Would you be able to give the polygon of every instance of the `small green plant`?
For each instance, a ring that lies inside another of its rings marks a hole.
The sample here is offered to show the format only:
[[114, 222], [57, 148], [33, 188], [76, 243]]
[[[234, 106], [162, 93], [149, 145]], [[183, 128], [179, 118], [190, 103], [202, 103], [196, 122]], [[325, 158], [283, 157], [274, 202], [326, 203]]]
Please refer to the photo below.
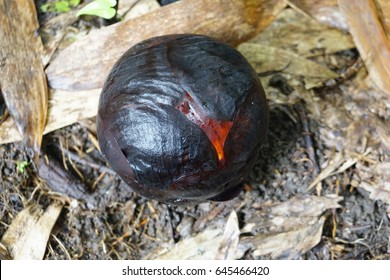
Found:
[[92, 15], [100, 17], [107, 19], [110, 19], [114, 17], [116, 13], [116, 11], [114, 7], [116, 6], [117, 2], [116, 0], [94, 0], [83, 8], [77, 13], [77, 16], [84, 15]]
[[69, 12], [72, 8], [77, 6], [80, 4], [80, 0], [60, 0], [62, 1], [49, 2], [44, 4], [40, 6], [41, 11], [45, 13], [48, 12], [64, 13]]
[[26, 161], [19, 162], [21, 161], [17, 161], [17, 169], [18, 173], [23, 173], [25, 172], [25, 168], [29, 165], [29, 162], [25, 160]]

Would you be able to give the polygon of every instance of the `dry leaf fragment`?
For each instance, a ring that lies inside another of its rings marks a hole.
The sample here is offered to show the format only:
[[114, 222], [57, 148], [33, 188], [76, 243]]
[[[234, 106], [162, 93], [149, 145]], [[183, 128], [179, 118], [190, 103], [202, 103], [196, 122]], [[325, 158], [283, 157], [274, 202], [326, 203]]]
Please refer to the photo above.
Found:
[[358, 159], [354, 158], [348, 158], [346, 159], [343, 154], [344, 153], [339, 152], [334, 155], [334, 157], [330, 161], [327, 167], [322, 170], [313, 181], [309, 186], [307, 190], [311, 189], [319, 183], [330, 176], [336, 174], [341, 173], [348, 169], [352, 166], [357, 163]]
[[298, 195], [285, 202], [273, 204], [265, 207], [256, 213], [243, 229], [242, 232], [251, 233], [254, 235], [243, 237], [240, 241], [238, 255], [239, 256], [249, 249], [254, 250], [254, 256], [267, 256], [278, 259], [296, 259], [303, 253], [314, 247], [321, 239], [322, 230], [325, 218], [322, 214], [326, 210], [340, 207], [339, 203], [343, 198], [334, 195], [324, 196]]
[[259, 256], [270, 255], [271, 258], [295, 259], [312, 248], [320, 242], [321, 238], [323, 225], [325, 220], [325, 216], [319, 218], [316, 223], [308, 224], [297, 229], [286, 232], [278, 233], [270, 235], [260, 235], [252, 241], [257, 246], [254, 252], [254, 256]]
[[[49, 101], [48, 120], [44, 132], [44, 134], [74, 123], [81, 119], [88, 118], [96, 116], [98, 102], [100, 94], [100, 89], [76, 92], [56, 90], [51, 91], [51, 97]], [[0, 127], [0, 144], [8, 143], [21, 140], [20, 134], [18, 132], [13, 120], [9, 117]]]
[[159, 249], [157, 251], [150, 254], [145, 258], [148, 259], [168, 260], [171, 259], [192, 260], [199, 259], [214, 259], [221, 243], [223, 239], [223, 235], [222, 230], [218, 229], [211, 230], [209, 229], [198, 234], [193, 237], [185, 239], [181, 241], [174, 245], [174, 247], [169, 250]]
[[348, 30], [348, 26], [347, 22], [345, 18], [341, 13], [338, 6], [337, 0], [288, 0], [290, 5], [309, 15], [314, 18], [321, 23], [329, 26], [344, 30]]
[[10, 114], [15, 121], [19, 131], [23, 137], [24, 143], [34, 150], [36, 157], [39, 153], [42, 137], [46, 121], [48, 97], [48, 92], [45, 74], [41, 60], [42, 45], [39, 37], [37, 31], [39, 27], [34, 2], [33, 0], [26, 1], [0, 1], [0, 69], [1, 73], [0, 80], [0, 86], [6, 104]]
[[77, 41], [58, 55], [52, 62], [47, 69], [48, 80], [51, 87], [67, 90], [80, 90], [98, 88], [102, 86], [112, 66], [124, 52], [136, 43], [151, 37], [175, 33], [194, 33], [208, 35], [234, 45], [247, 39], [255, 34], [270, 23], [276, 13], [280, 11], [286, 4], [281, 0], [217, 0], [213, 1], [201, 0], [183, 0], [172, 5], [168, 5], [148, 14], [123, 22], [118, 23], [92, 32], [84, 38]]
[[2, 237], [1, 242], [7, 249], [13, 260], [39, 260], [43, 259], [49, 237], [52, 229], [61, 211], [63, 206], [53, 202], [44, 212], [38, 205], [31, 205], [27, 207], [18, 214]]
[[247, 43], [243, 43], [236, 48], [243, 54], [258, 73], [261, 73], [283, 69], [280, 72], [298, 76], [302, 76], [305, 82], [305, 88], [308, 89], [322, 85], [326, 80], [337, 78], [338, 74], [319, 64], [311, 61], [305, 58], [287, 50], [268, 46], [263, 44]]
[[238, 220], [236, 212], [232, 211], [227, 221], [224, 231], [221, 229], [208, 229], [192, 237], [183, 240], [175, 244], [173, 248], [167, 249], [161, 248], [147, 256], [146, 259], [181, 259], [190, 260], [224, 259], [235, 259], [236, 257], [237, 248], [240, 231], [238, 225]]
[[261, 44], [275, 47], [286, 50], [304, 57], [312, 57], [318, 55], [330, 54], [349, 49], [354, 48], [355, 46], [351, 36], [348, 33], [323, 25], [309, 17], [306, 17], [296, 11], [289, 9], [285, 9], [276, 16], [275, 20], [260, 33], [247, 42]]
[[222, 260], [230, 259], [234, 259], [236, 255], [240, 232], [239, 228], [238, 221], [237, 213], [234, 211], [232, 211], [227, 221], [225, 229], [223, 234], [223, 238], [218, 249], [215, 259], [224, 259]]
[[[349, 24], [349, 29], [353, 37], [355, 43], [372, 79], [378, 87], [390, 95], [390, 41], [388, 36], [390, 35], [385, 33], [385, 28], [382, 24], [383, 20], [381, 20], [375, 1], [371, 0], [365, 0], [355, 1], [352, 6], [350, 0], [339, 0], [339, 6], [342, 12], [346, 17]], [[390, 15], [385, 15], [389, 19]]]

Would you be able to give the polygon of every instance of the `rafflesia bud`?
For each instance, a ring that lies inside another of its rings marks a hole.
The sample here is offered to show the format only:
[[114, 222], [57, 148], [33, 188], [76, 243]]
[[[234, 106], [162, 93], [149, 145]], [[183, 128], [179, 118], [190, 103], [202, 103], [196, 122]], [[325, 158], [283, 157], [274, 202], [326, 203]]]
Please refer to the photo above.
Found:
[[141, 42], [128, 50], [116, 63], [110, 73], [101, 93], [98, 110], [97, 129], [101, 152], [110, 165], [125, 182], [135, 191], [145, 197], [172, 204], [189, 203], [193, 202], [198, 203], [208, 200], [222, 201], [232, 198], [238, 194], [244, 177], [252, 167], [257, 154], [266, 134], [268, 123], [268, 108], [263, 89], [256, 73], [242, 55], [233, 48], [210, 37], [187, 34], [180, 34], [157, 37]]

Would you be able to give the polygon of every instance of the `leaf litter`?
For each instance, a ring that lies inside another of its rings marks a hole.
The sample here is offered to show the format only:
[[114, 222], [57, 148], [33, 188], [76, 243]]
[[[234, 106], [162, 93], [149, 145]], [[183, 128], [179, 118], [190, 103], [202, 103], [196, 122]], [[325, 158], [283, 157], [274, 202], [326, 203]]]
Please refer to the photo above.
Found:
[[[43, 259], [153, 259], [157, 258], [180, 259], [301, 259], [378, 259], [389, 258], [390, 242], [389, 130], [390, 104], [389, 97], [372, 83], [364, 66], [354, 69], [358, 56], [350, 36], [343, 31], [332, 29], [300, 15], [302, 11], [287, 8], [259, 35], [238, 47], [252, 62], [263, 82], [271, 108], [271, 125], [268, 138], [248, 181], [239, 197], [224, 203], [204, 203], [195, 207], [166, 206], [153, 201], [148, 201], [126, 190], [126, 186], [113, 174], [107, 173], [96, 167], [105, 165], [93, 141], [93, 126], [75, 125], [48, 134], [43, 140], [63, 147], [63, 155], [59, 157], [61, 163], [67, 163], [72, 170], [77, 169], [86, 188], [94, 186], [99, 198], [86, 204], [79, 194], [53, 193], [47, 183], [39, 179], [30, 166], [22, 175], [17, 172], [17, 163], [27, 159], [19, 150], [20, 144], [14, 143], [0, 146], [1, 162], [1, 218], [0, 235], [4, 237], [16, 220], [17, 214], [27, 210], [33, 202], [43, 204], [46, 208], [53, 200], [66, 204], [51, 233]], [[306, 153], [308, 147], [302, 134], [302, 126], [296, 107], [303, 102], [321, 172], [314, 174], [312, 161]], [[266, 54], [277, 53], [274, 66]], [[66, 156], [67, 152], [73, 153], [73, 166]], [[3, 244], [9, 254], [9, 244]], [[344, 75], [351, 69], [352, 75]], [[272, 83], [277, 78], [280, 83]]]

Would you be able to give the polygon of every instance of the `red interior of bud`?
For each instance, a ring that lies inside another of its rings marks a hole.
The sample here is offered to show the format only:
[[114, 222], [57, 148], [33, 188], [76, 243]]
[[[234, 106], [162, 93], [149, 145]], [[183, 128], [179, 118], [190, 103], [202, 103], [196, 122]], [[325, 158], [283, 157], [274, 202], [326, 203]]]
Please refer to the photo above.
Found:
[[202, 106], [198, 105], [190, 95], [187, 92], [181, 103], [175, 107], [184, 114], [190, 121], [194, 123], [202, 129], [206, 134], [213, 145], [217, 153], [218, 157], [220, 163], [223, 164], [225, 159], [224, 150], [223, 146], [227, 136], [233, 124], [233, 121], [220, 121], [213, 119], [209, 116], [206, 113]]

